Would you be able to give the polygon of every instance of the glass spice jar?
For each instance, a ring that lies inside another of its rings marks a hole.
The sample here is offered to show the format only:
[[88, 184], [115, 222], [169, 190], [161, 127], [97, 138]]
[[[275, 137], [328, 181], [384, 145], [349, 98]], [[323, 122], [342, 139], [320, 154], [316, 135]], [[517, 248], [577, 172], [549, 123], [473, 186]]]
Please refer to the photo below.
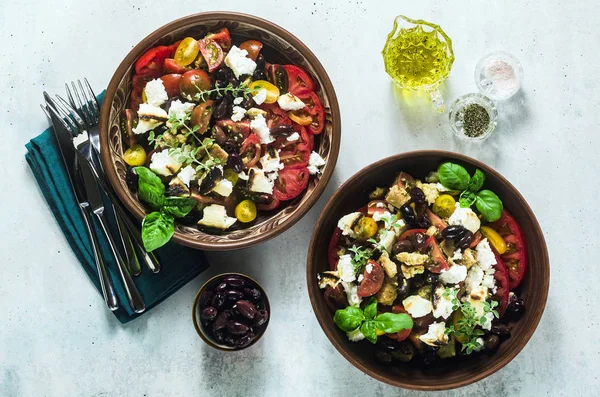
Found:
[[452, 105], [449, 112], [449, 120], [453, 131], [459, 138], [469, 141], [481, 141], [487, 138], [494, 130], [497, 124], [498, 112], [493, 102], [488, 98], [478, 93], [471, 93], [458, 98]]

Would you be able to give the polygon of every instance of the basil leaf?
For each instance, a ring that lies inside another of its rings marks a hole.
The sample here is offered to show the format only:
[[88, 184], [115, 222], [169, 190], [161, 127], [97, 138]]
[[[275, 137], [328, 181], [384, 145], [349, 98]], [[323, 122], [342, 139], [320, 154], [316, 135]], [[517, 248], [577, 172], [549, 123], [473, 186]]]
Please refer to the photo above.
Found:
[[489, 190], [482, 190], [477, 194], [476, 205], [477, 209], [482, 215], [484, 219], [488, 222], [493, 222], [497, 220], [501, 217], [503, 209], [503, 205], [500, 199], [496, 194]]
[[449, 162], [445, 162], [440, 165], [437, 172], [439, 176], [440, 182], [443, 186], [449, 189], [458, 190], [466, 190], [469, 184], [470, 180], [470, 176], [465, 168], [457, 164]]
[[466, 190], [461, 193], [459, 200], [460, 206], [463, 208], [468, 208], [472, 206], [475, 203], [477, 196], [475, 192], [468, 190]]
[[341, 329], [346, 332], [350, 332], [355, 330], [359, 328], [364, 319], [363, 312], [360, 308], [349, 306], [344, 309], [337, 310], [334, 316], [334, 323]]
[[480, 169], [476, 169], [475, 173], [474, 174], [469, 181], [468, 190], [475, 193], [479, 191], [482, 188], [485, 181], [485, 175]]
[[182, 197], [166, 197], [163, 201], [161, 209], [162, 212], [176, 218], [180, 218], [186, 216], [196, 205], [196, 201], [190, 198]]
[[139, 166], [134, 168], [134, 172], [139, 176], [138, 185], [138, 195], [141, 200], [153, 209], [159, 209], [163, 203], [164, 197], [165, 187], [159, 177], [148, 168]]
[[377, 300], [374, 298], [372, 298], [368, 305], [365, 307], [364, 311], [364, 315], [367, 321], [368, 320], [373, 320], [377, 314]]
[[153, 212], [146, 215], [142, 223], [142, 228], [141, 233], [144, 247], [148, 253], [162, 246], [168, 242], [174, 233], [174, 218], [160, 212]]
[[386, 333], [395, 333], [400, 331], [404, 329], [412, 329], [413, 325], [412, 318], [408, 315], [404, 313], [382, 313], [375, 318], [376, 328]]
[[361, 327], [361, 331], [367, 340], [374, 344], [377, 342], [377, 327], [374, 321], [366, 321]]

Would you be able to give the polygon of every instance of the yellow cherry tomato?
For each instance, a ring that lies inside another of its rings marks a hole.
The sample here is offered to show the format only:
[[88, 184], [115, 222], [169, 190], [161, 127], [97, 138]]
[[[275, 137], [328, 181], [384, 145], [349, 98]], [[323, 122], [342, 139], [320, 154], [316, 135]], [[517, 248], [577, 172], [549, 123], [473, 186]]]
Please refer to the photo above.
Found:
[[174, 56], [175, 62], [181, 66], [186, 66], [191, 64], [197, 57], [200, 50], [199, 44], [197, 40], [191, 37], [187, 37], [183, 39], [177, 48]]
[[309, 125], [312, 123], [313, 119], [311, 115], [310, 115], [306, 112], [302, 110], [298, 110], [300, 111], [292, 111], [288, 112], [288, 115], [292, 121], [293, 121], [300, 125], [304, 126]]
[[237, 205], [235, 209], [235, 215], [238, 220], [243, 223], [247, 223], [252, 222], [256, 218], [257, 214], [257, 210], [256, 206], [254, 202], [250, 200], [244, 200]]
[[484, 237], [486, 237], [490, 243], [500, 255], [504, 254], [507, 249], [507, 245], [502, 236], [493, 229], [487, 226], [483, 226], [480, 230]]
[[447, 218], [451, 216], [455, 209], [455, 205], [456, 203], [455, 199], [451, 196], [447, 194], [441, 194], [435, 201], [433, 205], [433, 212], [437, 215], [443, 218]]
[[276, 102], [280, 94], [279, 89], [274, 85], [267, 81], [263, 80], [256, 80], [249, 85], [249, 88], [255, 96], [261, 89], [265, 89], [267, 92], [267, 97], [263, 103], [271, 104]]
[[358, 238], [366, 240], [374, 236], [378, 231], [378, 227], [377, 223], [374, 219], [365, 216], [359, 220], [353, 228], [354, 232], [357, 234]]
[[226, 179], [231, 182], [234, 187], [237, 183], [239, 178], [239, 175], [232, 169], [228, 168], [224, 170], [224, 174], [223, 174], [225, 178]]
[[126, 163], [131, 166], [140, 166], [145, 164], [146, 158], [146, 153], [144, 149], [141, 145], [137, 144], [124, 151], [123, 158]]

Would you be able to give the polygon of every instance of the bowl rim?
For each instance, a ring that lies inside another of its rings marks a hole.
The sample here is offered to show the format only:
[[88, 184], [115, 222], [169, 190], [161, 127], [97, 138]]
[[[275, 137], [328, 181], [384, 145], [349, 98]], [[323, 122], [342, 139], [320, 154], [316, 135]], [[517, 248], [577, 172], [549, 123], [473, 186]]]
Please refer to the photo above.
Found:
[[[259, 283], [253, 278], [245, 274], [234, 272], [228, 272], [215, 275], [206, 281], [199, 289], [194, 299], [192, 307], [192, 320], [196, 331], [200, 337], [206, 344], [215, 349], [226, 352], [236, 352], [244, 350], [256, 344], [263, 336], [265, 334], [271, 319], [271, 311], [270, 302], [267, 294], [261, 284]], [[227, 277], [229, 276], [238, 276], [249, 280], [255, 284], [261, 290], [268, 313], [267, 321], [266, 322], [260, 333], [250, 344], [242, 348], [226, 348], [218, 344], [212, 340], [202, 331], [200, 322], [196, 315], [197, 311], [198, 303], [200, 296], [207, 288], [213, 282], [218, 279]]]
[[[339, 353], [355, 367], [364, 373], [380, 381], [390, 385], [407, 389], [426, 391], [437, 391], [454, 389], [474, 383], [487, 377], [498, 371], [514, 359], [522, 350], [532, 337], [542, 317], [548, 298], [550, 275], [550, 266], [547, 245], [540, 225], [532, 209], [518, 190], [505, 178], [490, 166], [478, 160], [462, 154], [443, 150], [415, 150], [390, 156], [370, 164], [364, 167], [349, 178], [339, 187], [327, 202], [317, 220], [309, 245], [306, 265], [307, 287], [309, 297], [313, 311], [321, 328], [331, 343]], [[534, 312], [531, 322], [534, 326], [527, 330], [518, 340], [515, 349], [509, 354], [504, 356], [498, 361], [485, 370], [474, 374], [470, 378], [459, 381], [429, 385], [415, 385], [401, 378], [391, 379], [379, 373], [373, 369], [362, 365], [343, 345], [337, 342], [333, 335], [325, 325], [325, 321], [333, 321], [321, 315], [321, 311], [317, 310], [317, 299], [322, 297], [311, 293], [312, 288], [316, 280], [315, 270], [312, 265], [312, 258], [318, 254], [315, 250], [317, 233], [322, 227], [326, 215], [334, 206], [339, 197], [346, 188], [384, 164], [396, 161], [406, 157], [418, 157], [423, 155], [450, 158], [478, 167], [507, 185], [515, 194], [515, 198], [531, 216], [533, 227], [541, 238], [538, 242], [542, 249], [542, 255], [541, 260], [548, 274], [543, 287], [541, 310]]]
[[[112, 100], [116, 93], [119, 82], [129, 67], [151, 44], [170, 32], [186, 25], [201, 24], [208, 21], [217, 20], [242, 22], [252, 24], [275, 34], [291, 44], [314, 69], [328, 95], [332, 129], [330, 152], [325, 166], [322, 170], [319, 181], [308, 199], [299, 203], [297, 207], [285, 221], [268, 230], [255, 235], [225, 242], [205, 242], [176, 231], [170, 241], [194, 248], [212, 251], [228, 251], [250, 247], [266, 241], [284, 232], [300, 220], [314, 205], [323, 193], [333, 174], [339, 153], [341, 141], [341, 118], [339, 105], [333, 84], [325, 69], [317, 57], [302, 41], [289, 31], [274, 23], [256, 16], [243, 13], [223, 11], [215, 12], [210, 11], [185, 16], [165, 24], [149, 34], [130, 50], [115, 71], [106, 90], [100, 117], [100, 146], [108, 148], [108, 133], [109, 117]], [[100, 157], [110, 185], [126, 208], [135, 218], [141, 221], [145, 215], [125, 193], [122, 188], [113, 188], [119, 185], [119, 178], [111, 164], [111, 155], [108, 150], [102, 150]]]

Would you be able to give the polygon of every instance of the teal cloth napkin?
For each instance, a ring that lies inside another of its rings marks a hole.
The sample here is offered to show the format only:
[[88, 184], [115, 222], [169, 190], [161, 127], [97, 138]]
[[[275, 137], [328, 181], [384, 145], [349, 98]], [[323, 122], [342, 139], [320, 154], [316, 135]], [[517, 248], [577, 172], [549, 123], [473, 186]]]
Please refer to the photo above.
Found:
[[[101, 293], [99, 280], [87, 231], [70, 185], [67, 172], [63, 164], [61, 155], [52, 129], [49, 128], [26, 144], [27, 152], [25, 156], [44, 197], [76, 257], [97, 289]], [[168, 297], [207, 268], [208, 262], [203, 252], [173, 243], [169, 243], [155, 252], [162, 266], [162, 270], [155, 275], [143, 267], [141, 275], [133, 278], [147, 308], [145, 313]], [[96, 226], [103, 254], [119, 299], [120, 308], [113, 312], [121, 323], [126, 323], [141, 315], [131, 311], [117, 271], [115, 260], [110, 251], [107, 240], [97, 225]], [[104, 92], [97, 97], [101, 104]], [[114, 219], [111, 223], [114, 229]]]

